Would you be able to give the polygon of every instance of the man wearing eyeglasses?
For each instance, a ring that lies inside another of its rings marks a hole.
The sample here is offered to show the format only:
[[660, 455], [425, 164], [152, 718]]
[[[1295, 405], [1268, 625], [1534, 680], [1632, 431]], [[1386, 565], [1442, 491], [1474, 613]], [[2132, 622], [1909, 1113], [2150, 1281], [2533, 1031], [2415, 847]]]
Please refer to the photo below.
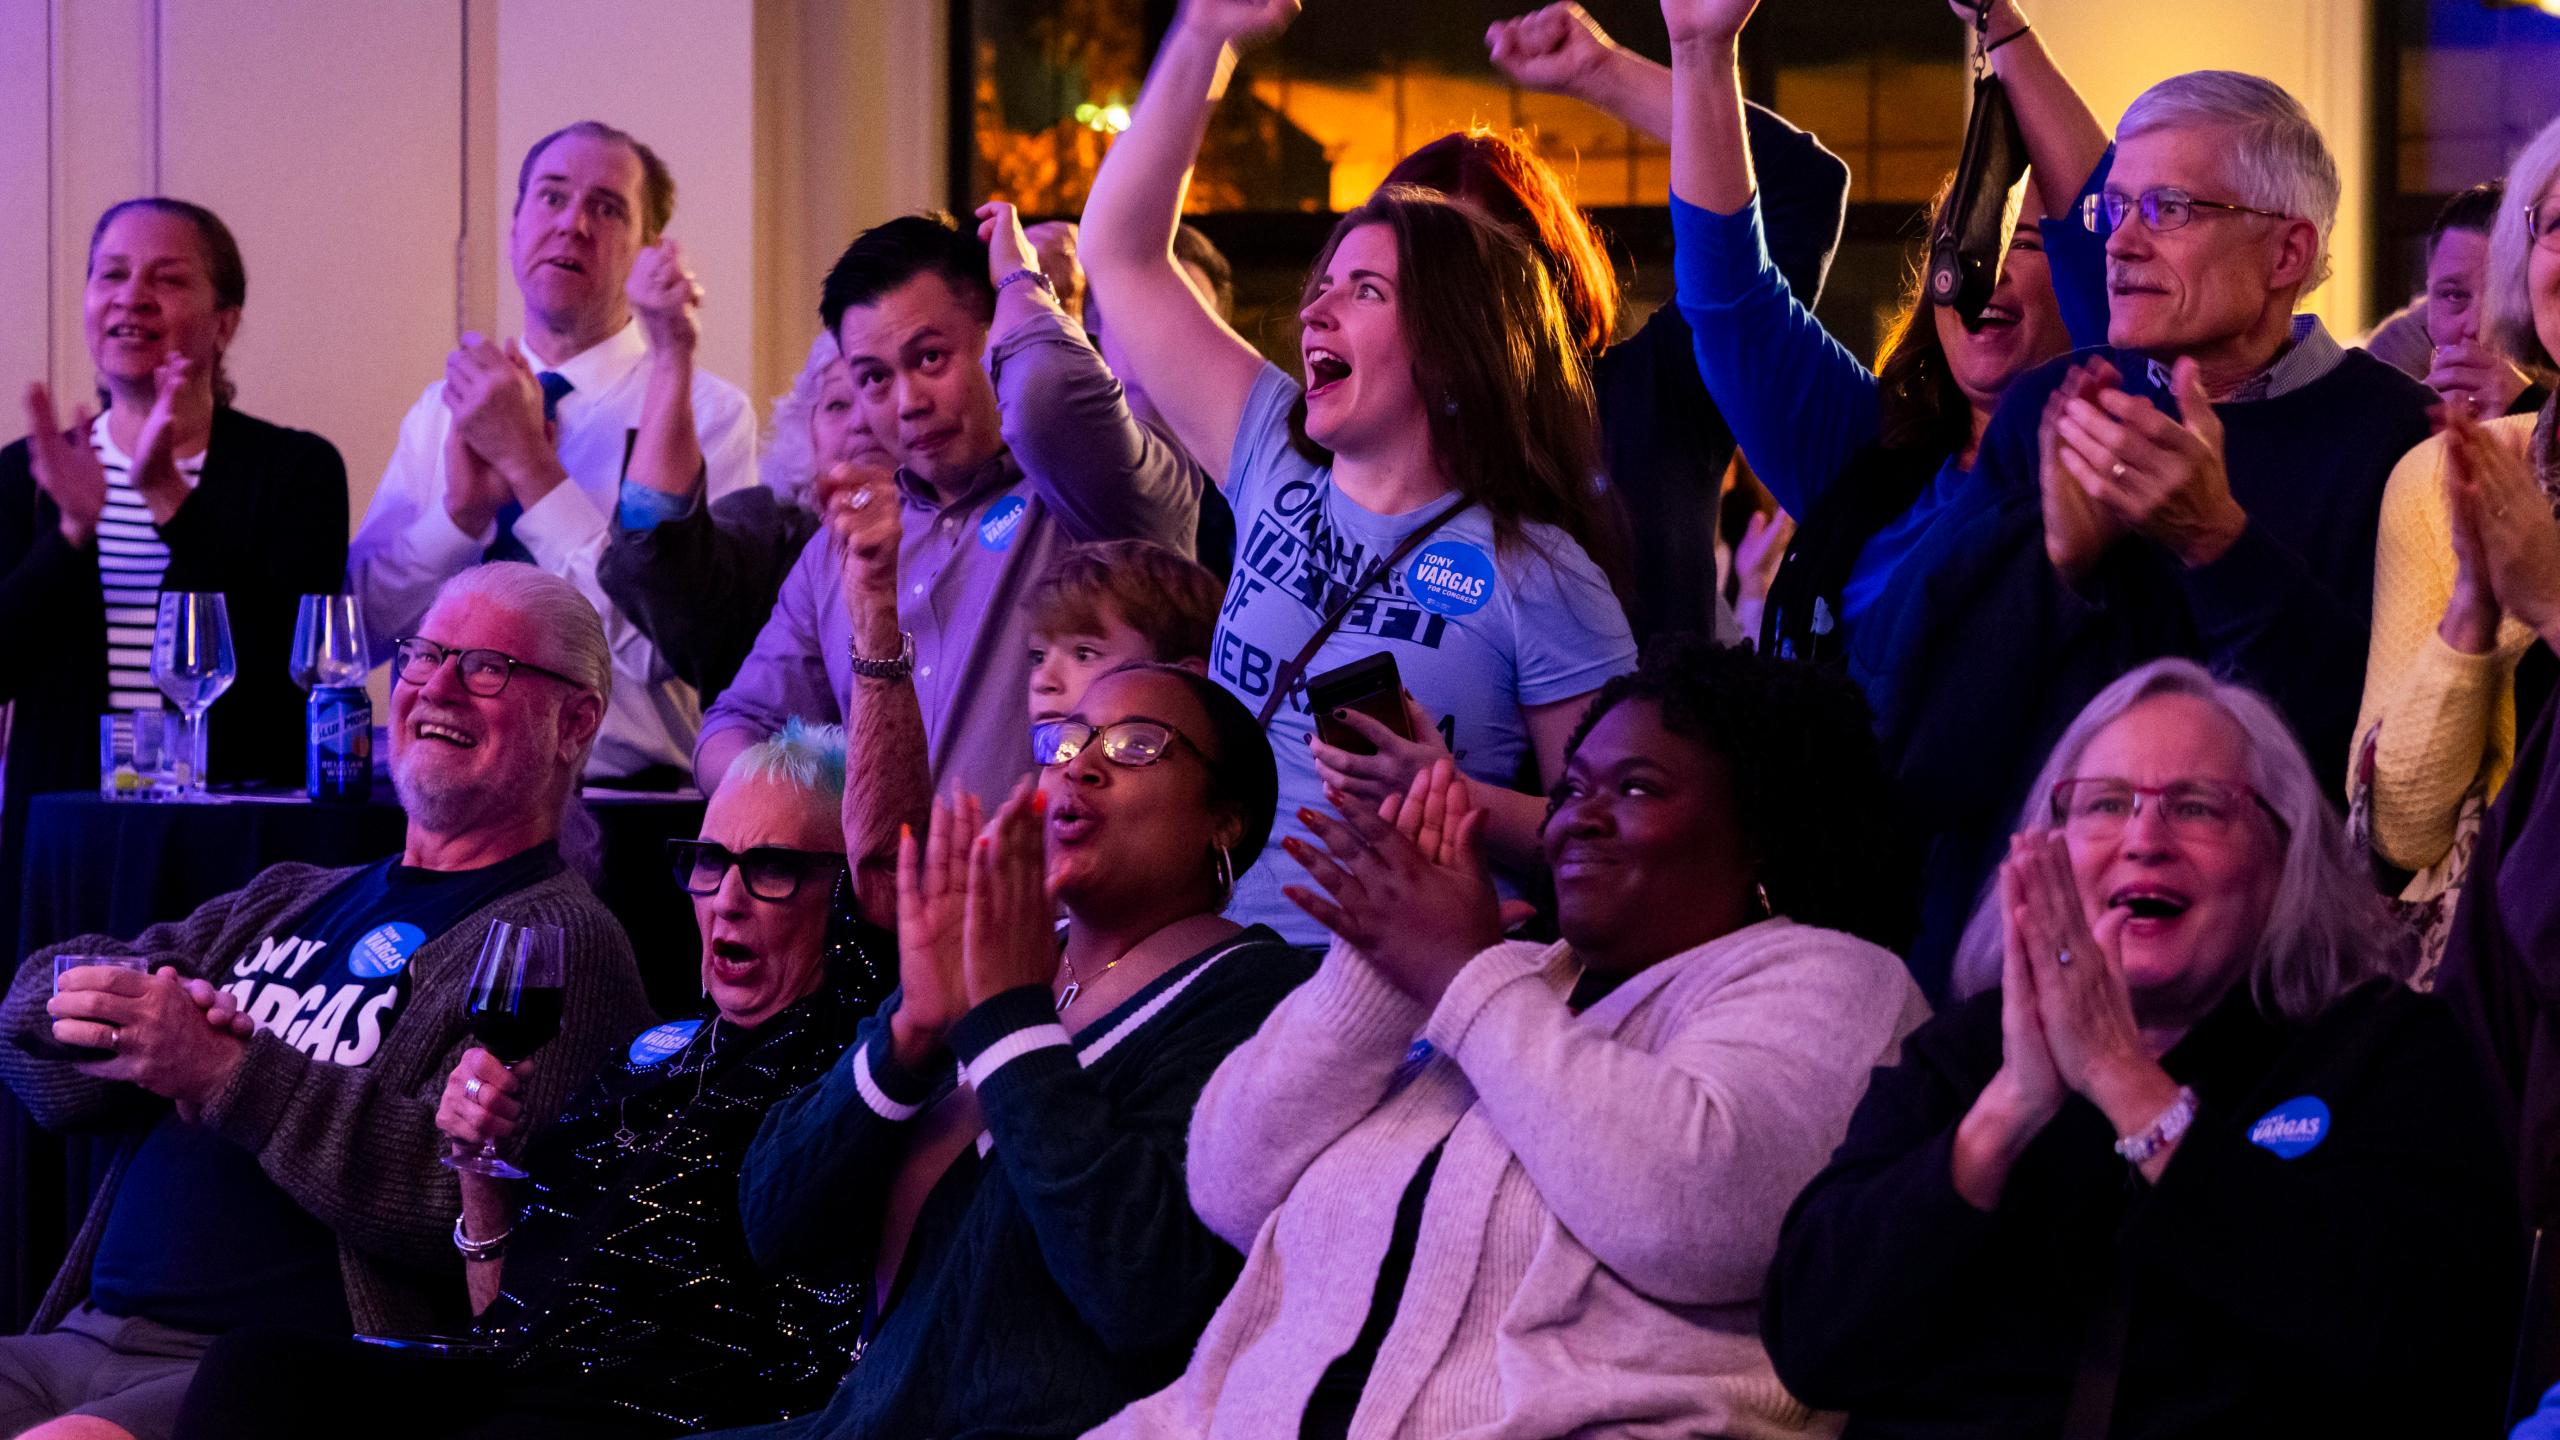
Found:
[[1939, 977], [2040, 754], [2086, 701], [2135, 662], [2183, 654], [2264, 691], [2284, 712], [2331, 783], [2340, 785], [2367, 652], [2378, 507], [2392, 465], [2429, 432], [2430, 390], [2363, 352], [2344, 349], [2299, 302], [2325, 278], [2340, 181], [2324, 140], [2302, 107], [2271, 81], [2209, 70], [2163, 80], [2126, 109], [2106, 187], [2086, 201], [2080, 221], [2105, 239], [2110, 342], [2019, 378], [1987, 431], [1975, 466], [1976, 513], [1926, 573], [1880, 706], [1880, 728], [1908, 799], [1932, 818], [1925, 910], [1913, 968]]
[[[460, 1203], [435, 1120], [443, 1084], [467, 1046], [463, 993], [492, 920], [561, 928], [567, 962], [561, 1031], [508, 1087], [526, 1118], [552, 1118], [614, 1042], [649, 1022], [625, 933], [558, 854], [559, 823], [603, 714], [610, 669], [602, 623], [571, 582], [520, 563], [497, 563], [455, 577], [396, 650], [390, 763], [408, 823], [402, 854], [353, 869], [278, 864], [184, 918], [127, 939], [86, 935], [27, 957], [0, 1008], [0, 1078], [48, 1129], [144, 1129], [119, 1151], [27, 1336], [0, 1339], [0, 1432], [152, 1440], [169, 1434], [198, 1359], [219, 1335], [256, 1325], [343, 1335], [459, 1329], [466, 1320], [453, 1237]], [[85, 964], [55, 976], [55, 955], [140, 956], [147, 971]]]

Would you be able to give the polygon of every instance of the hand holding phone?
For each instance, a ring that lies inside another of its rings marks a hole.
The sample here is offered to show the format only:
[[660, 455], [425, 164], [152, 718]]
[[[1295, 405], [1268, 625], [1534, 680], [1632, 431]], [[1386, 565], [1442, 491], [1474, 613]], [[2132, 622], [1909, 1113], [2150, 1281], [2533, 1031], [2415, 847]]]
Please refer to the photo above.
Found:
[[1408, 742], [1414, 739], [1397, 665], [1392, 652], [1381, 651], [1307, 679], [1306, 691], [1318, 738], [1353, 755], [1375, 755], [1378, 749], [1356, 729], [1335, 716], [1338, 711], [1355, 710], [1374, 719]]

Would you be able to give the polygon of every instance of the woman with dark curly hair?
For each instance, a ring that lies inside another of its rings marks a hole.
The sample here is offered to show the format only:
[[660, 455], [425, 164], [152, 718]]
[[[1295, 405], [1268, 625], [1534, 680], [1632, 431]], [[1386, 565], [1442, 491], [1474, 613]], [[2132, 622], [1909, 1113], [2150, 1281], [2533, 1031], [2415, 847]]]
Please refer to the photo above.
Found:
[[1289, 896], [1337, 937], [1320, 970], [1220, 1067], [1191, 1118], [1187, 1175], [1192, 1205], [1210, 1228], [1247, 1252], [1246, 1266], [1177, 1383], [1095, 1432], [1116, 1437], [1347, 1436], [1356, 1411], [1364, 1434], [1493, 1437], [1815, 1433], [1819, 1420], [1781, 1387], [1756, 1336], [1760, 1291], [1786, 1206], [1838, 1142], [1873, 1066], [1889, 1062], [1926, 1007], [1895, 956], [1856, 934], [1892, 924], [1863, 884], [1885, 857], [1880, 763], [1855, 686], [1808, 665], [1674, 640], [1602, 691], [1575, 735], [1543, 831], [1565, 939], [1552, 945], [1507, 941], [1481, 847], [1485, 816], [1446, 760], [1379, 816], [1356, 802], [1298, 817], [1322, 843], [1282, 842], [1316, 883]]

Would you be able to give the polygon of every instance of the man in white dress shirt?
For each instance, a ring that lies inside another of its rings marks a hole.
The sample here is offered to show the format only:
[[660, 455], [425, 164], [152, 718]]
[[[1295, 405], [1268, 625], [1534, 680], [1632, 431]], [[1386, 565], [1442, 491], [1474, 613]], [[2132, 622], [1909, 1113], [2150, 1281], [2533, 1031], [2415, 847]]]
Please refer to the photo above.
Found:
[[[525, 156], [512, 223], [509, 258], [523, 302], [521, 339], [508, 346], [468, 333], [404, 420], [397, 448], [350, 549], [350, 581], [362, 599], [375, 658], [414, 629], [445, 579], [488, 558], [528, 560], [575, 583], [603, 615], [613, 655], [612, 700], [585, 774], [590, 782], [675, 786], [686, 780], [700, 716], [699, 700], [609, 599], [595, 580], [648, 385], [653, 342], [626, 299], [625, 285], [640, 248], [657, 242], [673, 213], [674, 181], [660, 158], [633, 136], [596, 121], [581, 121], [543, 138]], [[753, 412], [739, 388], [696, 368], [689, 392], [712, 500], [753, 482]]]

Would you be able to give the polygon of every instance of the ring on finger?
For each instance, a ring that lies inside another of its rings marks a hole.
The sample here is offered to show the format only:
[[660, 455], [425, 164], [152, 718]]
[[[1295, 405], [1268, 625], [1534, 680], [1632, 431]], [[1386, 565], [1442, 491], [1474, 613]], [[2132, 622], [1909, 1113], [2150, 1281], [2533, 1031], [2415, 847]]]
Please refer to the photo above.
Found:
[[2127, 463], [2120, 460], [2111, 465], [2110, 478], [2120, 483], [2128, 473], [2129, 467]]
[[109, 1024], [106, 1028], [106, 1048], [112, 1051], [120, 1051], [121, 1035], [120, 1027]]
[[477, 1100], [484, 1089], [484, 1083], [479, 1077], [471, 1077], [466, 1079], [463, 1090], [466, 1097]]
[[866, 486], [853, 492], [848, 502], [849, 509], [860, 510], [866, 508], [872, 501], [872, 491]]
[[2058, 967], [2068, 968], [2073, 962], [2073, 958], [2071, 950], [2067, 946], [2059, 948], [2056, 957], [2056, 963]]

